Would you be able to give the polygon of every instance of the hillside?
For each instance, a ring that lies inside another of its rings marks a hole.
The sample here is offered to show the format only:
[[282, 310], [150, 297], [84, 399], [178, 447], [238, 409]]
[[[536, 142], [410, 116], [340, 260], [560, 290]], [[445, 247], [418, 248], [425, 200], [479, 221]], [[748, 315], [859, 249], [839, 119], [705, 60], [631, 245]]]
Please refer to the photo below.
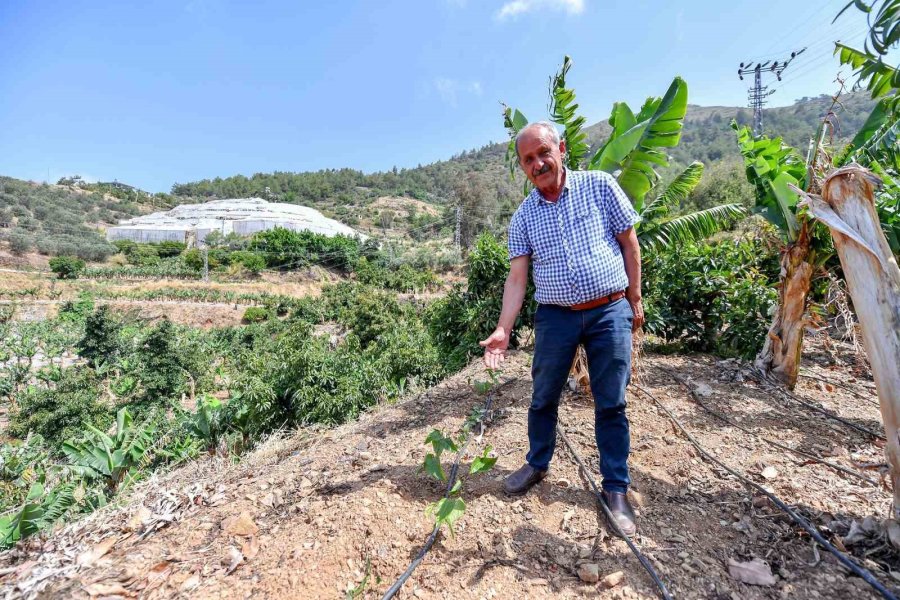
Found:
[[[173, 185], [172, 194], [199, 197], [234, 197], [269, 194], [284, 201], [313, 205], [324, 212], [351, 218], [381, 195], [404, 196], [439, 204], [454, 203], [459, 180], [472, 176], [489, 181], [500, 205], [513, 206], [520, 198], [520, 185], [510, 183], [504, 161], [506, 143], [492, 143], [475, 150], [465, 151], [447, 160], [413, 168], [367, 174], [351, 169], [339, 169], [300, 173], [278, 172], [269, 174], [258, 173], [248, 177], [242, 175]], [[681, 142], [672, 154], [676, 167], [698, 159], [709, 165], [719, 160], [738, 161], [739, 154], [730, 122], [733, 118], [742, 124], [749, 124], [752, 119], [752, 110], [736, 107], [703, 107], [690, 105]], [[791, 106], [767, 109], [764, 114], [764, 128], [768, 135], [783, 135], [787, 143], [803, 149], [830, 105], [830, 96], [803, 98]], [[837, 142], [851, 138], [862, 124], [874, 104], [864, 92], [844, 95], [837, 115], [841, 128]], [[609, 126], [605, 121], [587, 127], [588, 139], [592, 147], [597, 148], [608, 134]]]
[[115, 224], [121, 219], [129, 218], [147, 211], [148, 206], [97, 191], [80, 189], [76, 187], [34, 183], [0, 176], [0, 236], [9, 242], [11, 251], [16, 254], [23, 254], [34, 250], [47, 255], [76, 255], [88, 260], [102, 260], [115, 251], [98, 230], [99, 226]]
[[[8, 241], [14, 254], [35, 250], [45, 255], [74, 254], [88, 260], [103, 260], [114, 251], [96, 229], [163, 207], [200, 202], [214, 198], [258, 197], [309, 206], [369, 235], [392, 238], [404, 243], [451, 236], [456, 217], [454, 207], [458, 202], [465, 207], [462, 217], [463, 244], [467, 245], [476, 233], [486, 228], [501, 231], [521, 198], [522, 180], [511, 181], [504, 160], [506, 143], [494, 143], [428, 165], [369, 174], [347, 168], [298, 173], [280, 172], [243, 175], [173, 185], [172, 194], [147, 194], [126, 186], [111, 184], [86, 184], [74, 178], [60, 181], [68, 185], [41, 185], [0, 176], [0, 238]], [[748, 109], [733, 107], [689, 106], [680, 146], [672, 150], [673, 165], [661, 175], [666, 179], [695, 159], [708, 165], [704, 180], [684, 207], [702, 208], [728, 202], [752, 203], [752, 190], [745, 181], [730, 121], [748, 122], [753, 115]], [[768, 109], [765, 113], [765, 130], [771, 134], [782, 133], [786, 142], [802, 150], [831, 103], [830, 97], [803, 98], [792, 106]], [[862, 124], [874, 103], [863, 93], [846, 94], [836, 114], [840, 129], [835, 144], [850, 138]], [[599, 122], [586, 129], [591, 146], [597, 148], [609, 133], [608, 123]]]
[[[377, 407], [357, 421], [328, 431], [305, 429], [287, 437], [276, 436], [236, 464], [212, 456], [143, 483], [128, 499], [2, 556], [0, 587], [11, 597], [74, 598], [105, 597], [302, 598], [378, 598], [411, 561], [432, 528], [424, 508], [441, 496], [440, 488], [419, 470], [429, 430], [456, 431], [484, 399], [473, 391], [470, 381], [482, 375], [482, 366], [475, 364], [436, 387], [396, 405]], [[800, 529], [762, 495], [752, 492], [720, 468], [705, 459], [641, 390], [645, 389], [674, 413], [705, 449], [711, 449], [723, 462], [771, 490], [813, 522], [829, 538], [857, 555], [891, 561], [891, 549], [859, 532], [864, 516], [887, 512], [891, 493], [873, 483], [878, 471], [860, 471], [883, 459], [878, 443], [746, 379], [750, 371], [739, 363], [708, 358], [647, 356], [640, 385], [630, 387], [633, 489], [640, 516], [637, 542], [676, 598], [804, 599], [877, 597], [860, 578], [848, 577], [830, 554], [816, 549]], [[491, 472], [468, 478], [462, 494], [468, 507], [451, 535], [444, 532], [397, 598], [656, 598], [650, 579], [621, 540], [610, 536], [586, 480], [579, 473], [571, 454], [560, 441], [550, 476], [523, 498], [504, 496], [500, 480], [520, 465], [527, 441], [525, 430], [530, 391], [529, 352], [517, 352], [506, 366], [484, 434], [474, 440], [463, 466], [489, 445], [499, 460]], [[866, 427], [879, 427], [872, 391], [846, 366], [816, 364], [815, 376], [844, 381], [852, 392], [804, 379], [796, 393]], [[560, 413], [564, 431], [581, 456], [593, 462], [592, 405], [588, 397], [567, 392]], [[744, 562], [763, 559], [772, 573], [770, 583], [748, 586], [730, 574], [729, 561]], [[766, 444], [760, 436], [775, 434], [782, 445], [826, 456], [848, 472], [835, 470]], [[706, 406], [742, 423], [744, 428], [724, 425], [671, 377], [686, 378]], [[618, 583], [584, 583], [577, 573], [583, 565], [595, 565], [601, 579], [618, 573]], [[883, 573], [883, 583], [895, 591], [897, 584]]]

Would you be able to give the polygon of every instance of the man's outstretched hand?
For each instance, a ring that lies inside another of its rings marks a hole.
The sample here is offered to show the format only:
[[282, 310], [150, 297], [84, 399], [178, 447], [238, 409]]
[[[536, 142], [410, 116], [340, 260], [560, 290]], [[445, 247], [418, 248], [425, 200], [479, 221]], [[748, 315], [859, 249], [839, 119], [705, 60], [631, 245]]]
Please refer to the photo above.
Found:
[[478, 343], [485, 348], [485, 352], [483, 360], [485, 365], [488, 369], [498, 369], [500, 365], [506, 358], [506, 351], [509, 344], [509, 336], [503, 327], [497, 327], [493, 333], [486, 339]]

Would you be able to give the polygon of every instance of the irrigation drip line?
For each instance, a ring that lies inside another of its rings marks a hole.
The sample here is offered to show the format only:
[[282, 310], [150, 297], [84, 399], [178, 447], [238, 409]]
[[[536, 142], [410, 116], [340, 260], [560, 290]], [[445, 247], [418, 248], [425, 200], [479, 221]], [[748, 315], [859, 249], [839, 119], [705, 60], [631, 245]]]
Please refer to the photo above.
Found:
[[818, 412], [848, 427], [870, 436], [876, 439], [886, 441], [885, 436], [871, 429], [865, 427], [843, 418], [836, 414], [819, 406], [813, 404], [802, 399], [791, 392], [769, 384], [762, 377], [752, 372], [751, 376], [758, 382], [763, 385], [767, 385], [786, 398], [796, 402], [816, 412]]
[[662, 367], [658, 367], [685, 388], [696, 403], [711, 414], [729, 425], [756, 437], [773, 446], [798, 455], [859, 479], [877, 487], [877, 482], [863, 475], [843, 466], [833, 463], [813, 454], [787, 446], [764, 436], [740, 424], [712, 408], [699, 398], [698, 394], [687, 385], [683, 380], [672, 374], [670, 370]]
[[[422, 547], [405, 571], [385, 593], [381, 600], [390, 600], [400, 589], [433, 546], [440, 530], [440, 524], [436, 523], [434, 528]], [[471, 431], [457, 453], [449, 474], [444, 499], [448, 499], [458, 476], [459, 464], [473, 435]], [[484, 421], [490, 413], [494, 396], [500, 385], [488, 392], [483, 411], [478, 421], [483, 434]], [[501, 386], [510, 381], [506, 380]]]
[[[869, 403], [880, 407], [880, 403], [877, 397], [865, 396], [856, 389], [849, 385], [813, 375], [800, 372], [799, 376], [805, 378], [840, 387], [850, 392], [856, 397]], [[876, 392], [875, 388], [866, 388], [866, 386], [860, 386], [872, 392]]]
[[771, 502], [785, 513], [797, 524], [801, 527], [819, 544], [833, 555], [842, 565], [861, 578], [888, 600], [899, 600], [896, 596], [881, 583], [870, 571], [858, 565], [825, 539], [811, 523], [792, 509], [775, 495], [710, 454], [686, 429], [678, 418], [666, 406], [647, 390], [636, 384], [631, 384], [639, 391], [649, 398], [664, 412], [704, 458], [720, 467], [749, 487], [766, 496]]
[[649, 561], [640, 551], [630, 538], [624, 534], [613, 516], [596, 483], [591, 473], [585, 466], [580, 456], [565, 434], [558, 422], [557, 427], [557, 435], [561, 438], [577, 465], [588, 481], [597, 499], [608, 522], [618, 536], [624, 539], [629, 548], [650, 576], [664, 600], [673, 600], [663, 582]]

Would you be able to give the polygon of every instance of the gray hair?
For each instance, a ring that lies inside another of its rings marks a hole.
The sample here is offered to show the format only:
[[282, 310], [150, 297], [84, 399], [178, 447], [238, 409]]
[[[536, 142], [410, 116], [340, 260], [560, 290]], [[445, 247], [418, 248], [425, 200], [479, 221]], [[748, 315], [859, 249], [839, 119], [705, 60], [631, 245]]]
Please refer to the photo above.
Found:
[[518, 144], [521, 137], [528, 131], [535, 128], [541, 128], [547, 131], [551, 137], [552, 143], [558, 146], [561, 141], [560, 135], [555, 125], [548, 121], [539, 121], [537, 122], [529, 123], [518, 132], [515, 138], [515, 147], [517, 158], [518, 156]]

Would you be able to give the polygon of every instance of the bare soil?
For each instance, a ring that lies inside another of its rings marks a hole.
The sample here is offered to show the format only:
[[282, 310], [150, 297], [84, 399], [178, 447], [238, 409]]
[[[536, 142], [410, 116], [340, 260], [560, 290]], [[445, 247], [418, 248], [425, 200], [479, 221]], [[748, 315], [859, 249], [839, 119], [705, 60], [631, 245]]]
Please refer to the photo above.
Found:
[[[356, 422], [330, 430], [304, 430], [272, 439], [235, 465], [222, 458], [203, 459], [139, 485], [121, 505], [98, 512], [55, 533], [0, 555], [0, 584], [6, 597], [86, 598], [90, 596], [165, 598], [342, 598], [370, 572], [361, 598], [378, 598], [408, 565], [433, 527], [425, 506], [441, 497], [441, 488], [419, 471], [429, 430], [458, 431], [471, 411], [485, 402], [470, 383], [485, 376], [475, 364], [439, 385], [403, 402], [373, 409]], [[518, 352], [507, 362], [484, 436], [471, 442], [465, 465], [488, 444], [499, 458], [495, 470], [467, 479], [462, 496], [468, 506], [453, 535], [443, 534], [399, 594], [399, 598], [543, 598], [548, 597], [656, 598], [655, 587], [622, 541], [611, 536], [587, 483], [560, 442], [548, 477], [522, 498], [506, 497], [501, 479], [522, 464], [527, 447], [526, 420], [530, 396], [530, 353]], [[639, 509], [637, 544], [651, 560], [676, 598], [729, 599], [796, 598], [876, 598], [873, 589], [849, 574], [825, 550], [815, 549], [806, 533], [724, 471], [703, 460], [658, 408], [632, 385], [629, 392], [634, 500]], [[767, 487], [812, 521], [827, 538], [840, 543], [853, 521], [889, 516], [891, 496], [883, 481], [883, 452], [878, 441], [768, 390], [751, 379], [742, 364], [706, 356], [645, 356], [639, 383], [672, 410], [707, 450], [735, 469]], [[849, 366], [821, 356], [805, 363], [810, 374], [832, 383], [803, 378], [796, 395], [869, 429], [882, 430], [872, 385]], [[591, 398], [567, 391], [559, 414], [565, 431], [598, 476]], [[749, 429], [792, 447], [815, 453], [874, 480], [874, 485], [769, 445], [714, 418], [670, 374], [688, 380], [708, 405]], [[774, 585], [758, 586], [737, 582], [728, 572], [729, 559], [744, 561], [764, 559], [775, 577]], [[896, 593], [900, 587], [881, 567], [899, 568], [897, 555], [888, 542], [859, 559]], [[596, 564], [601, 578], [622, 570], [625, 580], [611, 588], [583, 582], [576, 573], [584, 563]]]

